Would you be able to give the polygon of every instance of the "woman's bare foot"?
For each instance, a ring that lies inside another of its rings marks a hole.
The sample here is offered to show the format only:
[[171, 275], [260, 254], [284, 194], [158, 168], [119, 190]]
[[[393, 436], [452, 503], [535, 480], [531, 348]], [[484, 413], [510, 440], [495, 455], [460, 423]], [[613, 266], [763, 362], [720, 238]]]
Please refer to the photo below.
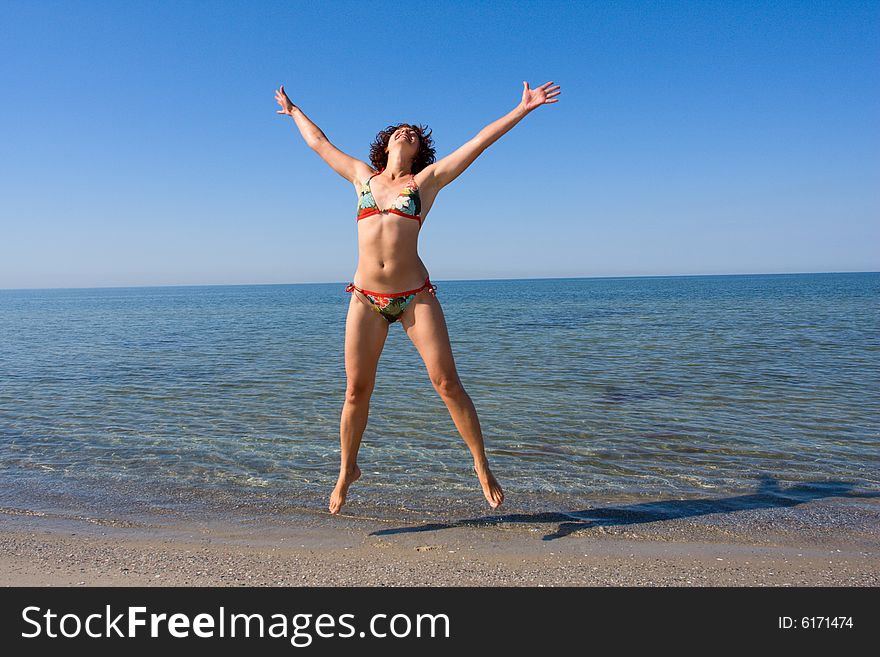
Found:
[[492, 508], [497, 508], [503, 502], [504, 496], [503, 490], [488, 467], [488, 465], [483, 465], [479, 471], [475, 465], [474, 470], [477, 475], [483, 490], [484, 495]]
[[331, 514], [337, 514], [344, 504], [349, 486], [361, 476], [361, 472], [356, 463], [353, 469], [347, 473], [341, 471], [339, 478], [330, 498], [329, 509]]

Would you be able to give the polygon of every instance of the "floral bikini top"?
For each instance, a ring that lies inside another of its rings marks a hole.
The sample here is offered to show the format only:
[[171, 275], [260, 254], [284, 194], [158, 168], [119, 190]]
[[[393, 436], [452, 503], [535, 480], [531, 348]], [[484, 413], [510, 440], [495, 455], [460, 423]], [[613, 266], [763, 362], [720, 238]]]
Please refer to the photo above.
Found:
[[419, 190], [413, 176], [389, 208], [383, 210], [379, 209], [371, 191], [370, 184], [371, 178], [379, 174], [372, 174], [362, 185], [357, 208], [357, 221], [369, 216], [383, 212], [387, 212], [417, 220], [421, 226], [421, 219], [420, 212], [421, 206]]

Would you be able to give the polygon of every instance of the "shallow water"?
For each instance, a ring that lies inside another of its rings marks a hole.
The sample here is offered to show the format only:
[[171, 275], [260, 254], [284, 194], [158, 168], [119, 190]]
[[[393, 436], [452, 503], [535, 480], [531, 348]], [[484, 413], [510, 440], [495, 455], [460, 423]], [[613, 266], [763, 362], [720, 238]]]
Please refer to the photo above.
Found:
[[[846, 489], [880, 491], [880, 273], [469, 281], [437, 281], [459, 373], [478, 410], [493, 468], [513, 509], [583, 509], [612, 500], [717, 499], [751, 492], [771, 481], [782, 487], [812, 482], [838, 482]], [[348, 299], [343, 283], [326, 284], [29, 290], [0, 290], [0, 507], [108, 512], [146, 508], [192, 513], [202, 507], [324, 508], [339, 469], [338, 425], [345, 385], [343, 338]], [[359, 462], [365, 475], [351, 490], [349, 507], [378, 511], [469, 512], [486, 508], [472, 474], [470, 457], [415, 348], [397, 323], [392, 325], [381, 360]]]

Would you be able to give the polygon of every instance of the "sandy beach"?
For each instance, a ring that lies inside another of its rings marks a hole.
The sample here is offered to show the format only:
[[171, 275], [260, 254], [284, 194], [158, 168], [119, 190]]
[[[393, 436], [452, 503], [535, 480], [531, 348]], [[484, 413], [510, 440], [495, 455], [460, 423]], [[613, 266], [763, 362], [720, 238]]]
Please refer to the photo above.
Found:
[[0, 584], [7, 586], [453, 586], [880, 586], [880, 506], [873, 500], [846, 501], [824, 499], [797, 506], [730, 512], [652, 522], [600, 524], [541, 515], [525, 518], [512, 514], [423, 523], [307, 512], [283, 517], [122, 520], [0, 509]]

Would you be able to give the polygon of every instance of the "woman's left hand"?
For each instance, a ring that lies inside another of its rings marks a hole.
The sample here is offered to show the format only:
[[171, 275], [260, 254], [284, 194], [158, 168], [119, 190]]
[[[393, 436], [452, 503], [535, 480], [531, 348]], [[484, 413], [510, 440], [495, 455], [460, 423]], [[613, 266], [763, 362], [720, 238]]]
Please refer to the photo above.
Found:
[[558, 98], [554, 97], [560, 94], [560, 86], [550, 87], [552, 81], [546, 83], [535, 89], [530, 89], [528, 85], [527, 81], [523, 81], [524, 89], [521, 105], [527, 112], [531, 111], [541, 105], [558, 102]]

